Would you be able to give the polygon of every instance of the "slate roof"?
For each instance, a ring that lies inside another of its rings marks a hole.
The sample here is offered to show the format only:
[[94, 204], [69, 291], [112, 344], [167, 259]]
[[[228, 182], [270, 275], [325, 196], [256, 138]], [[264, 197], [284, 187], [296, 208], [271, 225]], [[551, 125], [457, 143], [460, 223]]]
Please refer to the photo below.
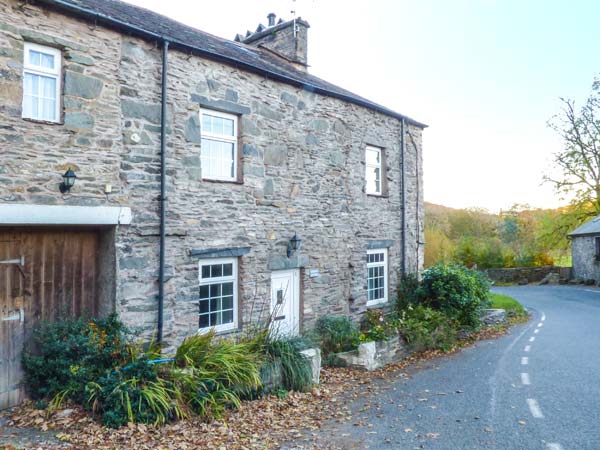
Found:
[[204, 57], [232, 65], [244, 70], [260, 74], [272, 79], [300, 87], [319, 94], [333, 97], [359, 105], [399, 119], [404, 118], [408, 123], [425, 129], [426, 125], [300, 70], [276, 57], [251, 46], [221, 38], [188, 26], [149, 10], [117, 0], [38, 0], [38, 2], [65, 13], [90, 20], [108, 27], [149, 40], [168, 40], [171, 47], [197, 54]]
[[598, 216], [585, 223], [568, 234], [570, 237], [586, 235], [600, 234], [600, 216]]

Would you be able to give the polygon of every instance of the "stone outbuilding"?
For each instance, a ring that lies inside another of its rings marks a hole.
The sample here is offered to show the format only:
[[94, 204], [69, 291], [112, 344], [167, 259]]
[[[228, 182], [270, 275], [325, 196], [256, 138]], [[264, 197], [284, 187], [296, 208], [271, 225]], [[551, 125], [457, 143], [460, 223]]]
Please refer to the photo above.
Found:
[[277, 328], [288, 333], [303, 333], [323, 314], [349, 315], [357, 321], [367, 309], [390, 306], [401, 274], [421, 271], [423, 259], [422, 123], [352, 93], [308, 73], [308, 22], [299, 18], [284, 21], [269, 15], [269, 23], [233, 40], [218, 38], [150, 11], [116, 0], [0, 0], [0, 299], [2, 347], [0, 374], [0, 407], [17, 401], [20, 353], [36, 323], [69, 315], [90, 316], [116, 311], [128, 327], [147, 338], [153, 336], [171, 347], [192, 333], [213, 328], [225, 336], [270, 318]]
[[600, 215], [582, 225], [567, 235], [571, 239], [572, 259], [572, 277], [575, 279], [600, 281]]

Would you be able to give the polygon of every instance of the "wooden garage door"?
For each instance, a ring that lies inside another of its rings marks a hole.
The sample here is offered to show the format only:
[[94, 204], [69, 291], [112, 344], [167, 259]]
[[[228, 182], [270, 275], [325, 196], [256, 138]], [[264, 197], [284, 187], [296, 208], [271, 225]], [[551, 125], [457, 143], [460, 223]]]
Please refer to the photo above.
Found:
[[41, 321], [55, 321], [67, 316], [96, 316], [98, 311], [97, 280], [99, 237], [96, 231], [37, 230], [12, 232], [0, 230], [0, 409], [14, 405], [21, 400], [23, 393], [21, 382], [22, 377], [20, 363], [23, 348], [30, 337], [33, 327]]

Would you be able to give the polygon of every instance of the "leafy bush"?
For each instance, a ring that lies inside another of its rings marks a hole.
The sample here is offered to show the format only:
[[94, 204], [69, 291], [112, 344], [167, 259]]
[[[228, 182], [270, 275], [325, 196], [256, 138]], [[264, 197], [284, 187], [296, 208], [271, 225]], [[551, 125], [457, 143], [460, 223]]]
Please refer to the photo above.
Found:
[[361, 327], [360, 342], [378, 341], [382, 341], [387, 339], [398, 333], [398, 328], [399, 322], [395, 315], [387, 315], [381, 310], [368, 310], [365, 314]]
[[480, 314], [482, 309], [487, 306], [489, 293], [490, 283], [486, 276], [475, 270], [471, 270], [459, 265], [444, 265], [440, 264], [424, 270], [420, 291], [424, 305], [444, 312], [451, 318], [456, 320], [460, 326], [469, 329], [474, 329], [480, 326]]
[[399, 324], [399, 330], [410, 349], [414, 351], [419, 351], [439, 349], [445, 351], [450, 350], [457, 341], [457, 330], [456, 323], [442, 312], [423, 306], [416, 306], [405, 310]]
[[396, 309], [399, 313], [412, 305], [417, 304], [419, 301], [420, 289], [419, 291], [420, 283], [417, 275], [413, 273], [409, 273], [401, 276], [397, 289]]
[[66, 396], [82, 404], [85, 395], [84, 388], [87, 382], [95, 380], [103, 374], [106, 369], [110, 369], [122, 363], [127, 355], [127, 343], [124, 338], [125, 326], [112, 314], [109, 318], [88, 320], [80, 319], [67, 319], [54, 323], [44, 323], [34, 330], [31, 350], [24, 352], [22, 361], [27, 389], [33, 399], [51, 398], [57, 395]]
[[324, 356], [326, 356], [332, 353], [336, 353], [354, 350], [357, 348], [360, 342], [360, 332], [358, 326], [347, 317], [337, 316], [324, 316], [319, 318], [315, 326], [315, 332]]
[[463, 237], [458, 244], [455, 251], [454, 258], [457, 262], [468, 267], [476, 265], [480, 268], [497, 268], [506, 267], [512, 257], [510, 250], [504, 247], [501, 241], [497, 238], [488, 237], [480, 239], [469, 237]]

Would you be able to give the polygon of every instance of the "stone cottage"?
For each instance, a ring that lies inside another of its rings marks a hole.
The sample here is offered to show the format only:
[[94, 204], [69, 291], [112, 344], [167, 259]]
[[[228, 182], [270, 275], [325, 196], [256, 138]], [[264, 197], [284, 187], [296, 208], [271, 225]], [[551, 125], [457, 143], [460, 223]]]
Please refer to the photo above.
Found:
[[307, 63], [308, 23], [301, 19], [277, 22], [270, 15], [268, 24], [231, 42], [200, 31], [147, 10], [114, 0], [0, 0], [0, 295], [2, 342], [0, 373], [0, 405], [15, 401], [19, 352], [36, 321], [55, 320], [64, 314], [97, 315], [116, 310], [127, 326], [172, 346], [191, 333], [214, 328], [225, 335], [271, 315], [280, 329], [300, 333], [324, 314], [348, 314], [358, 319], [366, 309], [391, 303], [400, 274], [420, 271], [423, 260], [423, 200], [421, 135], [425, 125], [309, 74]]
[[572, 277], [576, 279], [600, 281], [600, 215], [582, 225], [567, 235], [571, 239], [572, 257]]

